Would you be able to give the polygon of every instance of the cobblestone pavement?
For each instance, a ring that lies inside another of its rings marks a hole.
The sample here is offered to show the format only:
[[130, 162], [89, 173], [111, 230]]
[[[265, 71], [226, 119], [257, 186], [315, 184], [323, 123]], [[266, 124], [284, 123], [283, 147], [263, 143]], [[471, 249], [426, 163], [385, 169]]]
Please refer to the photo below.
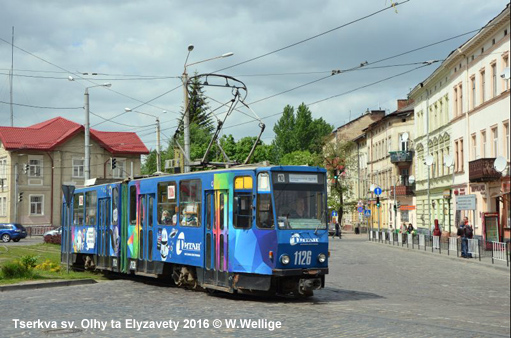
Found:
[[[510, 337], [510, 272], [440, 256], [409, 252], [367, 242], [365, 235], [351, 235], [331, 241], [330, 274], [327, 278], [327, 287], [306, 300], [266, 298], [197, 292], [145, 282], [128, 280], [115, 280], [89, 285], [37, 290], [2, 292], [0, 296], [0, 337], [46, 336], [59, 336], [79, 337], [94, 335], [104, 337], [133, 337], [137, 336], [158, 337], [175, 335], [195, 337], [199, 336], [302, 337], [320, 336], [335, 337]], [[125, 319], [160, 322], [179, 321], [178, 329], [144, 329], [128, 328]], [[15, 328], [13, 319], [28, 320], [57, 321], [57, 329], [29, 328]], [[237, 326], [241, 325], [240, 319], [264, 320], [258, 324], [267, 328], [227, 328], [227, 319], [238, 319]], [[106, 323], [104, 332], [99, 328], [86, 328], [94, 320]], [[61, 321], [74, 321], [75, 329], [62, 329]], [[221, 328], [213, 328], [215, 318], [220, 319]], [[113, 328], [111, 320], [120, 321], [120, 328]], [[277, 321], [281, 322], [282, 328], [269, 329]], [[194, 323], [197, 328], [183, 328], [187, 319], [190, 327]], [[200, 320], [203, 327], [208, 319], [209, 328], [198, 328]]]

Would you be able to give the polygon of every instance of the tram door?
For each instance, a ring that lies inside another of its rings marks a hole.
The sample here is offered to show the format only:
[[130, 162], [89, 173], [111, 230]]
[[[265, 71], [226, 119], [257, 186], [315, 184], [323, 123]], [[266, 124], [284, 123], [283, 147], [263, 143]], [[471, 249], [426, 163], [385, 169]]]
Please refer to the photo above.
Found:
[[137, 227], [139, 243], [138, 260], [138, 271], [147, 271], [152, 269], [152, 261], [153, 233], [154, 201], [154, 194], [149, 194], [145, 195], [139, 195]]
[[99, 199], [99, 210], [97, 239], [96, 243], [97, 247], [96, 246], [98, 260], [97, 264], [99, 268], [100, 267], [106, 268], [109, 267], [109, 259], [110, 243], [109, 239], [110, 205], [110, 198]]
[[229, 285], [228, 280], [228, 201], [228, 190], [219, 190], [215, 191], [206, 191], [206, 208], [205, 245], [204, 283], [227, 287]]

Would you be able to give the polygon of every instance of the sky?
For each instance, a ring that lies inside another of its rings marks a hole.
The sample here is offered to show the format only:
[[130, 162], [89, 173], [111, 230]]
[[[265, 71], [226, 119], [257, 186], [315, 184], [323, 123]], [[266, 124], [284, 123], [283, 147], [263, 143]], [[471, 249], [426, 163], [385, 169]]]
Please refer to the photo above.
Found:
[[[230, 76], [242, 82], [247, 90], [239, 90], [250, 110], [239, 103], [226, 119], [222, 134], [232, 134], [235, 139], [259, 135], [259, 118], [267, 125], [261, 139], [268, 145], [274, 138], [273, 127], [287, 104], [296, 108], [302, 103], [307, 104], [314, 118], [322, 118], [336, 128], [372, 109], [397, 110], [397, 99], [405, 99], [412, 88], [430, 75], [441, 63], [423, 64], [431, 60], [443, 60], [504, 9], [509, 0], [405, 0], [392, 7], [397, 1], [383, 0], [336, 1], [278, 0], [241, 1], [237, 0], [214, 1], [122, 0], [103, 1], [27, 0], [0, 0], [0, 126], [11, 126], [11, 96], [9, 73], [13, 66], [12, 96], [14, 127], [25, 127], [59, 116], [85, 124], [84, 93], [86, 87], [100, 85], [89, 90], [91, 128], [104, 131], [129, 131], [137, 133], [150, 150], [156, 147], [155, 118], [160, 118], [163, 146], [173, 136], [183, 108], [182, 76], [186, 58], [188, 75], [213, 73]], [[219, 105], [233, 99], [233, 89], [224, 87], [225, 79], [209, 76], [208, 83], [220, 86], [206, 86], [205, 91], [216, 118], [224, 120], [227, 107]], [[233, 52], [233, 56], [204, 61], [225, 54]], [[190, 43], [195, 48], [187, 55]], [[11, 45], [14, 26], [14, 49]], [[111, 83], [111, 87], [101, 87], [105, 83]], [[134, 110], [126, 114], [125, 107]]]

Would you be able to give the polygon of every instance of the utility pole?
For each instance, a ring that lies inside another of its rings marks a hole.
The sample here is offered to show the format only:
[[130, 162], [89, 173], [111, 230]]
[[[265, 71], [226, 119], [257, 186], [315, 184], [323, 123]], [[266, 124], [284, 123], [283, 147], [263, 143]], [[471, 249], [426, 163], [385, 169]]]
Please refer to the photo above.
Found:
[[158, 117], [156, 117], [157, 131], [157, 172], [160, 173], [161, 171], [161, 158], [160, 139], [160, 122]]
[[14, 119], [13, 112], [13, 59], [14, 39], [14, 25], [12, 28], [12, 34], [11, 53], [11, 67], [9, 81], [10, 79], [10, 111], [11, 127], [15, 126], [13, 121]]
[[[186, 65], [185, 67], [182, 79], [183, 79], [184, 106], [185, 111], [184, 112], [184, 116], [183, 120], [184, 126], [184, 150], [185, 154], [184, 159], [184, 172], [186, 173], [190, 171], [190, 167], [189, 164], [188, 159], [190, 155], [190, 113], [188, 105], [189, 105], [189, 96], [187, 84], [188, 80], [188, 75], [186, 69]], [[190, 48], [189, 46], [189, 51], [191, 51]], [[193, 50], [193, 45], [192, 48]]]
[[17, 223], [18, 221], [18, 182], [19, 178], [18, 169], [18, 163], [15, 163], [14, 167], [14, 171], [15, 175], [14, 178], [15, 182], [14, 187], [14, 202], [15, 200], [14, 207], [14, 222]]

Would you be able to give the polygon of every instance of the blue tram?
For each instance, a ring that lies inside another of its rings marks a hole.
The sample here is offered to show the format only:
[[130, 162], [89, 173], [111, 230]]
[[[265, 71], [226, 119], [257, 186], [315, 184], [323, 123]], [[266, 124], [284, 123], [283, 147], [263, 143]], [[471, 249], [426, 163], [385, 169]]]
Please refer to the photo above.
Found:
[[324, 287], [325, 276], [328, 272], [328, 248], [326, 170], [318, 167], [290, 166], [242, 166], [234, 168], [150, 177], [81, 188], [74, 191], [68, 214], [63, 216], [62, 261], [69, 259], [75, 268], [92, 268], [123, 273], [147, 275], [173, 280], [178, 286], [235, 292], [265, 291], [274, 293], [310, 296], [314, 290]]

